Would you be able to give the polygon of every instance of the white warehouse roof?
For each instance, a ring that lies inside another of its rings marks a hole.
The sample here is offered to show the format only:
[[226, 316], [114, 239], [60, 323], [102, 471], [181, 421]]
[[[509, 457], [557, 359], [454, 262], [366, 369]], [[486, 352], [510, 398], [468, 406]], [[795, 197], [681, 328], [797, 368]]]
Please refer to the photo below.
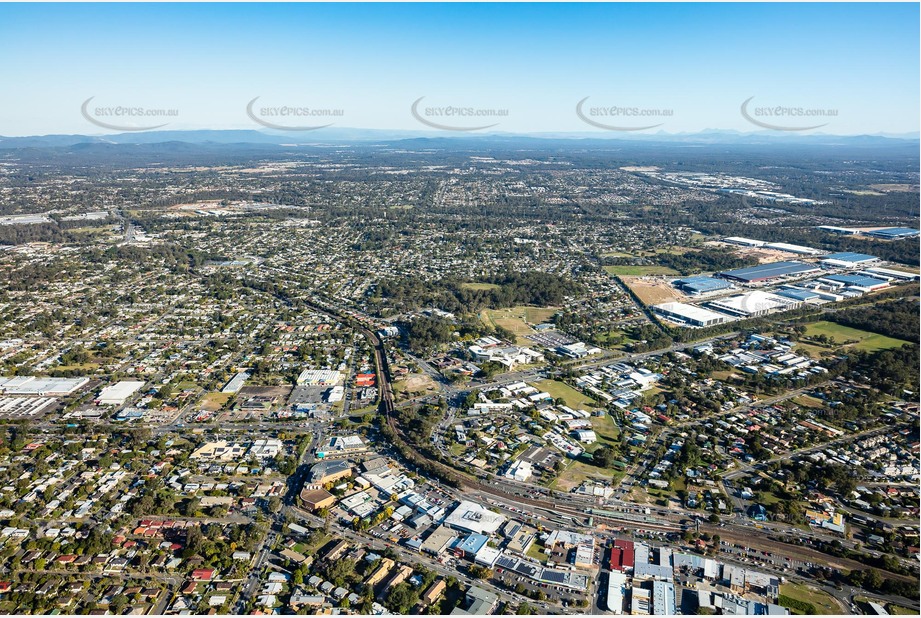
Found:
[[144, 385], [144, 381], [120, 381], [118, 383], [104, 387], [100, 392], [96, 400], [97, 403], [103, 405], [119, 405], [138, 390]]
[[504, 522], [506, 518], [500, 514], [492, 512], [480, 504], [464, 500], [445, 519], [444, 524], [453, 528], [479, 534], [494, 534]]

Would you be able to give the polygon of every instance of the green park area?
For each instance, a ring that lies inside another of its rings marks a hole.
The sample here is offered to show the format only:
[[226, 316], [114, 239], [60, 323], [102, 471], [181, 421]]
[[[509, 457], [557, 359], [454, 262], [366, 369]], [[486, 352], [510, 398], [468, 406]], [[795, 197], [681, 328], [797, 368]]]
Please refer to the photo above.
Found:
[[524, 335], [534, 334], [533, 325], [549, 322], [559, 309], [551, 307], [517, 306], [503, 309], [488, 309], [481, 312], [479, 318], [488, 326], [504, 328], [514, 333], [518, 338], [517, 344], [529, 344], [528, 340], [523, 339]]
[[659, 275], [677, 275], [678, 273], [673, 269], [665, 266], [649, 265], [607, 265], [603, 267], [608, 274], [622, 276], [636, 276]]
[[780, 585], [780, 604], [790, 609], [792, 613], [802, 615], [808, 614], [815, 615], [842, 614], [842, 608], [829, 594], [804, 584], [788, 582]]
[[487, 283], [471, 282], [460, 284], [461, 289], [464, 289], [476, 291], [482, 291], [487, 290], [498, 289], [501, 287], [497, 284]]
[[826, 336], [837, 344], [852, 342], [853, 347], [860, 350], [871, 351], [900, 347], [908, 342], [897, 339], [853, 328], [827, 321], [820, 321], [808, 325], [806, 331], [806, 337]]
[[584, 409], [589, 410], [597, 406], [597, 402], [579, 391], [564, 383], [554, 380], [547, 379], [534, 382], [531, 385], [548, 394], [555, 400], [560, 398], [565, 401], [565, 405], [573, 409]]
[[552, 489], [560, 491], [569, 492], [588, 480], [593, 480], [607, 484], [615, 481], [624, 473], [617, 471], [603, 468], [580, 461], [575, 461], [571, 460], [565, 468], [550, 485]]
[[220, 410], [229, 400], [234, 395], [230, 393], [208, 392], [202, 399], [200, 405], [200, 409], [214, 412]]

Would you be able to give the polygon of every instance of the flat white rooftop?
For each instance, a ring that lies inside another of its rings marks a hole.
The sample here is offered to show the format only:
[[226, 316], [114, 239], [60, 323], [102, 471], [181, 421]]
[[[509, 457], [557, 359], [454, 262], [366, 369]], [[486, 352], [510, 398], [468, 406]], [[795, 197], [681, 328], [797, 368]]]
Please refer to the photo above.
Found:
[[676, 302], [671, 302], [653, 306], [654, 309], [697, 322], [710, 322], [716, 320], [724, 321], [731, 317], [724, 314], [693, 305]]
[[478, 503], [464, 500], [445, 519], [444, 524], [453, 528], [481, 534], [493, 534], [503, 524], [506, 518], [500, 514], [491, 511]]
[[0, 392], [12, 395], [62, 395], [69, 394], [80, 388], [89, 382], [89, 378], [84, 377], [78, 378], [53, 378], [29, 376], [16, 376], [14, 377], [0, 377]]
[[141, 388], [145, 383], [142, 381], [120, 381], [118, 383], [104, 387], [97, 396], [96, 401], [101, 404], [116, 405], [123, 403], [129, 397]]
[[796, 301], [773, 294], [760, 291], [754, 291], [748, 293], [730, 297], [710, 302], [711, 306], [720, 309], [746, 314], [753, 314], [768, 311], [778, 310], [796, 304]]

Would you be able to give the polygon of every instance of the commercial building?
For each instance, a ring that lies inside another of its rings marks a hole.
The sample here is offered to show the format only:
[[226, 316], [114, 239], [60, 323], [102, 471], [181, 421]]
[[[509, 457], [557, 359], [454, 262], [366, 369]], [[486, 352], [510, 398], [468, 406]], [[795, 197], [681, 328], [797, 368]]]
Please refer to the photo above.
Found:
[[484, 547], [486, 547], [489, 540], [489, 537], [483, 534], [471, 534], [462, 540], [454, 547], [454, 551], [468, 558], [472, 558]]
[[94, 401], [95, 405], [121, 405], [144, 385], [144, 381], [121, 381], [116, 384], [104, 387]]
[[351, 464], [345, 461], [321, 461], [312, 466], [309, 472], [307, 482], [311, 486], [317, 488], [344, 478], [352, 476], [352, 469]]
[[745, 283], [751, 283], [768, 281], [779, 278], [816, 272], [821, 270], [814, 265], [791, 261], [777, 262], [723, 272], [719, 273], [720, 277]]
[[301, 372], [297, 379], [298, 385], [319, 386], [334, 386], [340, 383], [342, 379], [341, 372], [333, 370], [318, 370], [308, 369]]
[[344, 397], [344, 385], [338, 385], [329, 389], [325, 395], [327, 403], [335, 403], [341, 401]]
[[773, 242], [763, 245], [767, 248], [773, 249], [790, 253], [793, 253], [805, 255], [820, 255], [825, 252], [809, 247], [802, 246], [779, 242]]
[[917, 281], [921, 278], [921, 274], [890, 269], [873, 267], [875, 268], [867, 268], [865, 272], [872, 276], [877, 275], [879, 276], [902, 281]]
[[673, 582], [658, 581], [654, 581], [652, 593], [652, 615], [659, 615], [672, 616], [676, 615], [676, 605], [675, 588]]
[[477, 553], [474, 558], [474, 563], [491, 568], [495, 565], [501, 554], [500, 550], [485, 544]]
[[575, 430], [572, 435], [581, 443], [588, 444], [594, 444], [597, 440], [597, 434], [592, 430]]
[[283, 448], [282, 440], [275, 438], [266, 438], [264, 439], [258, 439], [252, 442], [248, 454], [250, 456], [259, 459], [274, 459]]
[[853, 268], [880, 261], [877, 257], [870, 255], [851, 252], [840, 252], [827, 255], [819, 262], [824, 266], [834, 268]]
[[232, 379], [228, 381], [221, 391], [221, 393], [225, 393], [235, 394], [242, 388], [246, 381], [250, 376], [250, 374], [246, 372], [238, 372]]
[[488, 615], [493, 611], [498, 603], [498, 596], [491, 592], [482, 589], [476, 586], [472, 586], [467, 591], [465, 597], [464, 608], [458, 607], [451, 612], [451, 615]]
[[475, 362], [494, 362], [499, 363], [511, 369], [516, 365], [536, 363], [544, 360], [544, 355], [528, 347], [510, 346], [506, 346], [502, 347], [498, 346], [484, 347], [479, 345], [473, 345], [469, 347], [470, 354]]
[[593, 346], [589, 346], [582, 342], [577, 342], [569, 344], [562, 345], [555, 348], [556, 353], [569, 358], [578, 359], [588, 356], [600, 353], [601, 349]]
[[818, 280], [821, 282], [828, 282], [840, 285], [847, 288], [855, 288], [862, 291], [873, 291], [886, 288], [890, 285], [887, 280], [856, 274], [858, 275], [828, 275]]
[[697, 327], [705, 327], [720, 324], [730, 320], [729, 316], [696, 306], [683, 303], [673, 302], [652, 306], [653, 311], [658, 314], [673, 321]]
[[859, 230], [834, 226], [829, 226], [823, 225], [816, 228], [825, 232], [841, 235], [856, 235], [859, 231]]
[[332, 494], [322, 489], [310, 489], [306, 487], [300, 493], [300, 498], [304, 506], [307, 510], [314, 511], [332, 506], [336, 501], [336, 497]]
[[821, 299], [821, 295], [817, 292], [799, 288], [791, 287], [778, 290], [775, 293], [780, 296], [802, 302], [807, 302]]
[[17, 395], [63, 396], [71, 393], [83, 387], [89, 382], [89, 378], [50, 378], [30, 376], [16, 376], [14, 377], [0, 377], [0, 394]]
[[444, 521], [445, 525], [455, 529], [472, 533], [487, 534], [494, 534], [502, 524], [506, 518], [500, 514], [491, 511], [479, 504], [464, 500], [448, 516]]
[[458, 537], [454, 531], [444, 526], [439, 526], [433, 530], [421, 545], [420, 550], [425, 553], [437, 556], [443, 553]]
[[761, 247], [765, 245], [765, 241], [761, 241], [747, 238], [739, 237], [724, 237], [724, 242], [735, 244], [743, 246], [756, 247]]
[[191, 453], [190, 459], [195, 460], [199, 459], [221, 461], [237, 461], [243, 458], [248, 449], [242, 445], [236, 443], [230, 444], [225, 441], [217, 441], [213, 442], [207, 442]]
[[635, 557], [634, 542], [624, 539], [616, 539], [613, 543], [610, 556], [609, 568], [613, 571], [625, 571], [634, 569]]
[[345, 456], [366, 451], [368, 448], [360, 436], [355, 435], [353, 436], [336, 436], [332, 437], [322, 446], [318, 449], [317, 454], [318, 458]]
[[512, 463], [512, 464], [504, 474], [505, 477], [521, 482], [525, 482], [529, 480], [534, 472], [530, 462], [519, 459]]
[[731, 288], [732, 286], [728, 281], [707, 276], [697, 276], [673, 281], [673, 285], [684, 293], [695, 296]]
[[760, 316], [780, 311], [793, 309], [801, 305], [802, 301], [791, 298], [780, 296], [776, 294], [759, 291], [755, 291], [710, 302], [708, 306], [719, 311], [744, 318]]
[[917, 237], [921, 235], [921, 231], [911, 228], [897, 227], [893, 227], [866, 232], [866, 235], [876, 238], [887, 240], [894, 240]]
[[623, 614], [623, 607], [626, 588], [626, 575], [619, 571], [611, 571], [608, 576], [607, 594], [606, 603], [608, 610], [618, 615]]
[[631, 614], [636, 615], [650, 615], [652, 606], [651, 590], [644, 588], [634, 586], [632, 589], [632, 593]]

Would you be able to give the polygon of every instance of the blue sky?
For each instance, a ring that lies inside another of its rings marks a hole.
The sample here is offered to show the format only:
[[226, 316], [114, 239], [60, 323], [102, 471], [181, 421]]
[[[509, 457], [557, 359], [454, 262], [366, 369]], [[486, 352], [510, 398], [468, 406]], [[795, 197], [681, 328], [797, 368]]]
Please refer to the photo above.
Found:
[[[411, 103], [424, 95], [424, 107], [451, 106], [509, 110], [494, 130], [517, 132], [601, 131], [586, 124], [574, 113], [577, 102], [590, 96], [585, 108], [617, 106], [671, 112], [656, 130], [679, 132], [710, 129], [761, 130], [740, 115], [741, 102], [754, 96], [751, 106], [801, 107], [836, 111], [820, 131], [839, 134], [916, 132], [919, 128], [919, 8], [918, 4], [322, 4], [176, 4], [0, 5], [0, 79], [5, 95], [0, 103], [0, 134], [107, 133], [82, 117], [79, 106], [91, 96], [94, 105], [178, 109], [166, 129], [261, 128], [245, 114], [246, 103], [258, 95], [260, 106], [288, 106], [343, 110], [333, 121], [338, 127], [426, 130], [410, 113]], [[620, 115], [599, 120], [621, 126], [653, 123]], [[787, 116], [777, 123], [801, 126], [814, 120]], [[463, 117], [450, 122], [459, 126], [472, 121]], [[293, 123], [318, 124], [314, 118]]]

